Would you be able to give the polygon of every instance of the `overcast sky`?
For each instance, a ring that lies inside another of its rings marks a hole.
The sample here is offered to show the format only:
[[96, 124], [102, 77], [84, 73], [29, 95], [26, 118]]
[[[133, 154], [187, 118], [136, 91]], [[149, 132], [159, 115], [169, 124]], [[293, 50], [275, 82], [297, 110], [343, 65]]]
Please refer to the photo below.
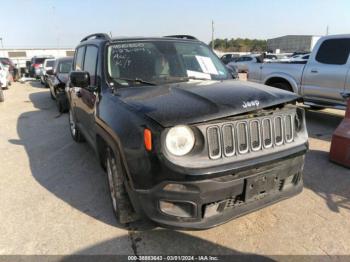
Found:
[[39, 0], [12, 0], [10, 1], [1, 1], [1, 14], [0, 37], [5, 47], [74, 47], [85, 35], [96, 32], [111, 32], [113, 36], [159, 36], [173, 34], [191, 34], [203, 41], [209, 42], [211, 38], [211, 20], [215, 21], [215, 38], [252, 38], [265, 39], [290, 34], [303, 34], [324, 35], [328, 24], [330, 34], [350, 33], [350, 1], [346, 0], [243, 0], [238, 1], [230, 0], [174, 0], [170, 1], [162, 0]]

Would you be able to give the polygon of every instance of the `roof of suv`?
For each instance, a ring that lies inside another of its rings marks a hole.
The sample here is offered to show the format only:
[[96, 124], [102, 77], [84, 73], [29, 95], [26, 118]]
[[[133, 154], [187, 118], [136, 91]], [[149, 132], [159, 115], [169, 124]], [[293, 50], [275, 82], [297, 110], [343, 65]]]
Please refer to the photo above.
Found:
[[56, 61], [60, 62], [69, 61], [73, 61], [73, 57], [69, 57], [71, 56], [67, 57], [62, 57], [55, 59]]
[[97, 33], [95, 34], [89, 35], [84, 38], [80, 41], [80, 44], [87, 43], [96, 42], [100, 43], [102, 41], [114, 42], [123, 41], [144, 40], [177, 40], [195, 42], [200, 42], [199, 40], [192, 36], [188, 35], [172, 35], [161, 37], [142, 37], [138, 36], [132, 37], [116, 37], [112, 38], [108, 35], [103, 33]]

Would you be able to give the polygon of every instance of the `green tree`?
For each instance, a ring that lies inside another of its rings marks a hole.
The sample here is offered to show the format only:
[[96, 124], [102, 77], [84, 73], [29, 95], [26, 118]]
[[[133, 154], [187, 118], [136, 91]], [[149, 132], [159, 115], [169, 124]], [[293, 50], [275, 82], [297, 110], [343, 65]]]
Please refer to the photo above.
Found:
[[[225, 38], [226, 39], [215, 39], [214, 42], [214, 48], [221, 51], [226, 52], [263, 52], [267, 51], [267, 41], [265, 40], [253, 39], [244, 38], [246, 39], [238, 38], [234, 39], [234, 38], [229, 39]], [[211, 42], [209, 44], [211, 47]]]

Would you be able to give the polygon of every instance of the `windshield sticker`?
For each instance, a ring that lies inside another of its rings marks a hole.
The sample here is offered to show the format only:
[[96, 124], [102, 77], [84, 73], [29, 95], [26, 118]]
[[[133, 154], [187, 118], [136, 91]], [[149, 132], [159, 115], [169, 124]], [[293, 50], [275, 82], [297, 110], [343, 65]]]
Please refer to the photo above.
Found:
[[127, 43], [125, 44], [117, 44], [112, 46], [112, 48], [124, 49], [125, 48], [138, 48], [142, 47], [142, 48], [144, 47], [144, 43]]
[[217, 69], [216, 68], [211, 59], [212, 58], [201, 56], [195, 56], [200, 66], [204, 73], [215, 74], [213, 75], [218, 75]]
[[120, 66], [124, 68], [128, 68], [131, 65], [132, 61], [131, 56], [132, 58], [132, 54], [145, 52], [149, 53], [150, 51], [145, 48], [145, 44], [143, 43], [126, 43], [122, 44], [116, 44], [111, 46], [112, 50], [111, 51], [111, 57], [112, 61], [115, 65]]
[[211, 75], [209, 74], [195, 71], [187, 70], [187, 75], [188, 77], [201, 78], [211, 80]]

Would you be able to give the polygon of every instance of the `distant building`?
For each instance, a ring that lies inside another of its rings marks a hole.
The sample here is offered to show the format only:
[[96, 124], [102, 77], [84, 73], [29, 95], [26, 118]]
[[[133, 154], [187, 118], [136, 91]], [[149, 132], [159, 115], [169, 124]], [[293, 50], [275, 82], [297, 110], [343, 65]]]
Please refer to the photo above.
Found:
[[31, 60], [30, 59], [34, 56], [52, 56], [56, 58], [60, 57], [73, 56], [74, 56], [74, 49], [72, 48], [26, 48], [28, 49], [22, 48], [18, 48], [20, 49], [0, 49], [0, 57], [6, 57], [11, 58], [14, 63], [18, 65], [19, 69], [20, 68], [26, 67], [26, 62]]
[[267, 42], [268, 50], [273, 52], [274, 53], [291, 53], [300, 51], [307, 52], [311, 52], [313, 47], [321, 36], [307, 35], [287, 35], [285, 36], [279, 37], [271, 39], [268, 39]]

